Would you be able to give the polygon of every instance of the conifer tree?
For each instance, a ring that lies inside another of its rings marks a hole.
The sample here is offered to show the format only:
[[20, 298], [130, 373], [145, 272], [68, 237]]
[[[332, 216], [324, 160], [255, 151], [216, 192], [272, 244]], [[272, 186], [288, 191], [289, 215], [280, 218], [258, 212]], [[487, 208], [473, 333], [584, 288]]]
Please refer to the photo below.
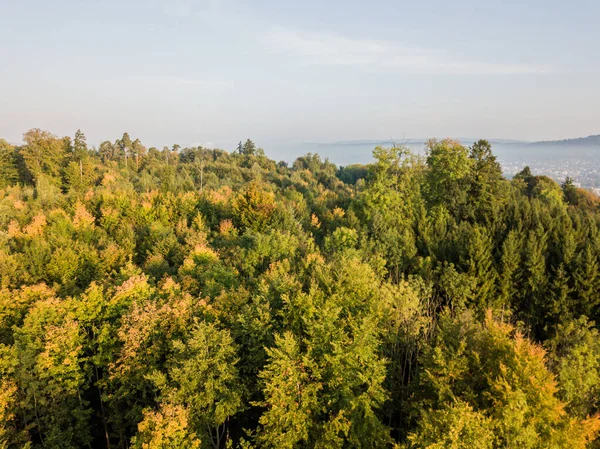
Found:
[[594, 255], [591, 245], [588, 244], [583, 251], [579, 254], [575, 263], [575, 268], [573, 274], [574, 291], [576, 295], [576, 306], [575, 310], [577, 315], [584, 315], [595, 320], [599, 317], [598, 308], [600, 304], [600, 277], [598, 260], [596, 255]]
[[476, 280], [476, 290], [477, 306], [480, 312], [492, 306], [497, 295], [496, 290], [496, 283], [497, 277], [492, 254], [492, 240], [490, 235], [480, 226], [474, 226], [470, 232], [465, 236], [464, 244], [466, 251], [466, 272]]
[[523, 314], [529, 319], [531, 324], [538, 333], [543, 327], [543, 306], [547, 292], [546, 260], [545, 257], [547, 245], [546, 234], [542, 228], [538, 227], [537, 229], [529, 231], [523, 251], [523, 263], [520, 275], [524, 281], [522, 285], [522, 291], [518, 293], [522, 299], [519, 308]]
[[521, 254], [521, 243], [517, 231], [511, 229], [502, 244], [502, 249], [500, 265], [499, 282], [499, 301], [498, 308], [504, 311], [510, 311], [512, 305], [511, 302], [516, 300], [519, 289]]
[[79, 160], [86, 156], [88, 149], [85, 135], [79, 128], [75, 134], [75, 137], [73, 143], [73, 151], [75, 159]]

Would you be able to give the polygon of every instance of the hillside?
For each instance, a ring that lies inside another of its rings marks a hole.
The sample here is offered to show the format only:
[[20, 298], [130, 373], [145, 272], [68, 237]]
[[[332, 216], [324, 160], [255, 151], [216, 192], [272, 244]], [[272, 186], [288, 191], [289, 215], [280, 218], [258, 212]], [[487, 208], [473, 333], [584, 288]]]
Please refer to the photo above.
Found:
[[528, 145], [537, 146], [550, 146], [548, 145], [557, 146], [596, 146], [600, 147], [600, 134], [598, 135], [591, 135], [587, 137], [576, 138], [560, 140], [532, 142]]
[[233, 151], [195, 147], [148, 147], [128, 134], [90, 149], [81, 130], [71, 138], [32, 128], [17, 147], [0, 139], [0, 448], [260, 449], [365, 448], [597, 448], [600, 425], [600, 292], [600, 210], [598, 198], [575, 187], [568, 179], [562, 186], [525, 168], [510, 181], [504, 178], [488, 141], [479, 140], [470, 149], [452, 140], [431, 141], [426, 158], [402, 148], [374, 148], [372, 164], [340, 168], [315, 154], [300, 156], [291, 164], [273, 161], [249, 139]]

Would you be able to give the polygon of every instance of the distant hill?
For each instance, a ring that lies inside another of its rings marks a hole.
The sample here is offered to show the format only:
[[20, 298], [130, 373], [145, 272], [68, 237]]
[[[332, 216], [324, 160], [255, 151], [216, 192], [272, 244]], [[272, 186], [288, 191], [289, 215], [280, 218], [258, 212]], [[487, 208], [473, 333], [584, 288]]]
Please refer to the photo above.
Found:
[[598, 135], [591, 135], [587, 137], [560, 140], [532, 142], [528, 145], [537, 146], [547, 146], [551, 145], [562, 146], [600, 146], [600, 134]]
[[[503, 139], [487, 139], [491, 144], [510, 145], [545, 146], [563, 146], [600, 147], [600, 134], [596, 135], [591, 135], [587, 137], [560, 140], [529, 142], [521, 140]], [[394, 143], [398, 145], [412, 145], [425, 144], [428, 139], [420, 138], [413, 139], [405, 138], [404, 139], [370, 140], [363, 140], [341, 141], [325, 143], [312, 144], [323, 147], [332, 146], [375, 146], [379, 145], [384, 146], [390, 146]], [[473, 138], [467, 138], [462, 137], [455, 139], [468, 146], [479, 139]]]
[[[360, 146], [369, 145], [374, 147], [379, 145], [384, 146], [390, 146], [394, 144], [399, 145], [407, 145], [424, 144], [430, 139], [426, 138], [397, 138], [399, 139], [365, 140], [355, 140], [331, 142], [309, 143], [303, 143], [303, 145], [334, 146]], [[504, 139], [486, 139], [492, 144], [523, 144], [530, 143], [522, 140]], [[467, 146], [480, 139], [476, 138], [468, 138], [460, 137], [455, 139]], [[438, 137], [439, 141], [445, 137]]]

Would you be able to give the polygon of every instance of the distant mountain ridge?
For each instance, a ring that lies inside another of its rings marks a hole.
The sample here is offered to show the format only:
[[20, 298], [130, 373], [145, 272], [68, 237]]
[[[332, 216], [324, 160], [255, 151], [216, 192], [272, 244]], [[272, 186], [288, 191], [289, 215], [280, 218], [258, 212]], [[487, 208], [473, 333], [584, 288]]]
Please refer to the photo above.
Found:
[[533, 142], [528, 145], [535, 146], [546, 146], [550, 145], [565, 146], [600, 146], [600, 134], [598, 135], [592, 135], [585, 137], [576, 138], [559, 140], [547, 141], [543, 141]]
[[[305, 142], [300, 145], [337, 146], [361, 146], [366, 145], [379, 146], [377, 145], [385, 146], [411, 144], [425, 144], [430, 138], [396, 138], [376, 140], [372, 139], [358, 140], [352, 140], [328, 142]], [[492, 144], [527, 144], [531, 142], [521, 140], [507, 139], [486, 139]], [[451, 138], [468, 145], [480, 139], [478, 138], [468, 138], [461, 137], [457, 138]], [[438, 141], [444, 138], [442, 137], [437, 137]]]
[[[380, 146], [389, 147], [395, 145], [424, 145], [430, 139], [422, 138], [390, 138], [388, 139], [372, 139], [350, 140], [327, 142], [305, 142], [300, 144], [300, 146], [313, 146], [322, 148], [335, 147], [362, 147], [367, 146], [371, 147]], [[559, 140], [537, 141], [532, 142], [523, 140], [495, 138], [490, 139], [486, 139], [493, 145], [522, 146], [532, 147], [553, 146], [559, 147], [561, 146], [600, 147], [600, 134], [583, 137]], [[479, 138], [470, 138], [460, 137], [455, 139], [464, 145], [469, 146]]]

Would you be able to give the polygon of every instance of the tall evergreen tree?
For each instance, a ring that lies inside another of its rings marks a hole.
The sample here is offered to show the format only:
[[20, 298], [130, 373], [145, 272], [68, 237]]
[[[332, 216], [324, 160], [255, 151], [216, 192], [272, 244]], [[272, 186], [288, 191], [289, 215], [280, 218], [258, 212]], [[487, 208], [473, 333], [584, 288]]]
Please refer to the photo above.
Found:
[[469, 194], [471, 206], [478, 217], [483, 220], [492, 218], [489, 215], [492, 211], [500, 207], [504, 200], [502, 185], [504, 181], [501, 168], [492, 152], [491, 144], [486, 140], [478, 140], [470, 149], [469, 157], [473, 160], [471, 183]]
[[600, 276], [598, 258], [594, 253], [590, 244], [587, 244], [582, 252], [578, 256], [575, 262], [575, 268], [573, 274], [574, 291], [576, 296], [576, 304], [575, 309], [577, 316], [584, 315], [594, 320], [600, 318]]
[[543, 305], [546, 298], [547, 290], [547, 284], [546, 261], [545, 257], [547, 245], [547, 238], [543, 229], [539, 226], [537, 229], [529, 231], [523, 250], [523, 261], [522, 270], [520, 276], [523, 280], [522, 289], [519, 293], [521, 300], [519, 306], [523, 317], [527, 317], [530, 322], [529, 324], [539, 333], [543, 327]]
[[518, 297], [518, 293], [520, 289], [521, 272], [520, 267], [522, 257], [521, 244], [521, 240], [519, 234], [516, 230], [511, 230], [502, 244], [502, 248], [500, 264], [499, 283], [499, 295], [498, 308], [503, 311], [510, 311], [512, 306], [511, 301], [516, 301]]
[[256, 146], [252, 140], [248, 139], [247, 139], [245, 143], [243, 145], [241, 149], [241, 154], [248, 155], [246, 156], [251, 156], [255, 155], [256, 151]]
[[73, 151], [75, 159], [80, 160], [86, 156], [88, 150], [86, 138], [85, 134], [80, 130], [78, 129], [76, 133], [75, 132], [75, 137], [73, 143]]
[[464, 263], [467, 273], [476, 280], [476, 289], [477, 307], [482, 312], [493, 305], [497, 297], [496, 287], [497, 273], [494, 266], [493, 253], [492, 238], [484, 228], [480, 226], [474, 226], [468, 231], [463, 242], [466, 252]]

